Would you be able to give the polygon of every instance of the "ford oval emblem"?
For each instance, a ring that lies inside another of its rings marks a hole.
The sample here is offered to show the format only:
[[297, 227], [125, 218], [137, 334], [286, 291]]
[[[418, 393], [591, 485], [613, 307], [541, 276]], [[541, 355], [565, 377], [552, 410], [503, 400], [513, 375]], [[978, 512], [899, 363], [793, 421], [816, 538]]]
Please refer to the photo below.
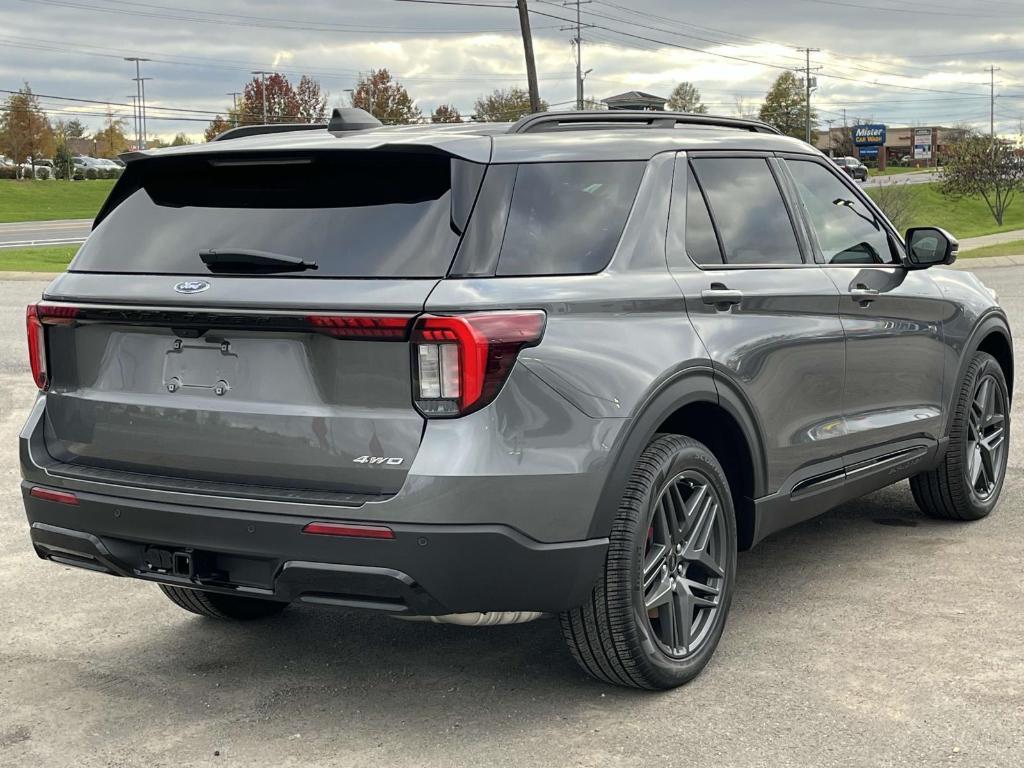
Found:
[[211, 286], [209, 282], [202, 280], [192, 280], [190, 281], [184, 281], [179, 283], [174, 286], [175, 291], [182, 294], [197, 294], [208, 290]]

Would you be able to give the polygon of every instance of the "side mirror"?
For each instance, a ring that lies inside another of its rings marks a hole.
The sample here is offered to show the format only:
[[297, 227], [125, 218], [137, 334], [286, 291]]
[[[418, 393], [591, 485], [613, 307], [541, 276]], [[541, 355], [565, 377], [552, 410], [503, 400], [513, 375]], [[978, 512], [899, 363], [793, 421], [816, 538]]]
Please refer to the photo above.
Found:
[[953, 264], [957, 257], [959, 249], [959, 243], [953, 236], [943, 229], [935, 227], [915, 227], [907, 230], [906, 234], [907, 258], [905, 264], [908, 269], [924, 269], [938, 264], [947, 265]]

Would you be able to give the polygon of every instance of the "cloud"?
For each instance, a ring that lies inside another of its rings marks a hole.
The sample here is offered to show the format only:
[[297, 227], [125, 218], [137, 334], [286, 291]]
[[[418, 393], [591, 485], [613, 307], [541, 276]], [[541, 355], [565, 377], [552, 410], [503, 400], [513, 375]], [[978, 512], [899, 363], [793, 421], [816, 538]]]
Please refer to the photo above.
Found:
[[[38, 93], [123, 103], [134, 90], [134, 70], [121, 57], [138, 54], [154, 60], [144, 64], [152, 129], [168, 137], [181, 130], [197, 136], [213, 112], [224, 112], [253, 69], [272, 68], [292, 76], [309, 72], [331, 93], [330, 104], [339, 103], [362, 71], [387, 66], [426, 111], [446, 101], [469, 113], [476, 97], [495, 88], [525, 84], [523, 53], [514, 10], [398, 3], [390, 0], [309, 0], [300, 6], [280, 0], [224, 0], [208, 11], [197, 0], [132, 2], [89, 0], [89, 9], [52, 4], [56, 0], [1, 0], [5, 5], [0, 49], [0, 87], [15, 88], [27, 80]], [[586, 82], [587, 97], [600, 98], [633, 88], [665, 94], [681, 79], [695, 82], [712, 111], [735, 114], [737, 98], [756, 105], [776, 75], [803, 62], [796, 46], [814, 46], [813, 65], [821, 68], [814, 99], [823, 119], [867, 117], [893, 124], [988, 123], [988, 64], [1000, 67], [996, 114], [1000, 131], [1015, 134], [1024, 103], [1024, 10], [997, 0], [981, 0], [959, 7], [950, 3], [909, 14], [911, 5], [871, 0], [779, 0], [769, 3], [746, 0], [700, 5], [699, 13], [675, 0], [598, 0], [583, 7], [584, 69], [593, 69]], [[570, 106], [575, 96], [575, 59], [565, 21], [571, 12], [555, 0], [531, 0], [542, 96], [552, 104]], [[51, 112], [105, 112], [105, 108], [44, 99]], [[160, 112], [159, 106], [186, 108], [194, 112]], [[103, 118], [85, 116], [97, 127]]]

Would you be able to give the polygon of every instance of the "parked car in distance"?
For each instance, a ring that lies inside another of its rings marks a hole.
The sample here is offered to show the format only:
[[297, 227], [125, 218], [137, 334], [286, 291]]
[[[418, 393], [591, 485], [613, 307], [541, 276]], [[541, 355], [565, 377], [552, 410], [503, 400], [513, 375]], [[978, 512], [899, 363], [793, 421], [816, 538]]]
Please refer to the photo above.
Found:
[[858, 158], [852, 157], [839, 157], [832, 160], [848, 174], [853, 178], [859, 181], [866, 181], [868, 174], [868, 168]]
[[[757, 121], [662, 112], [543, 113], [509, 124], [382, 126], [362, 110], [336, 110], [328, 128], [239, 128], [210, 143], [134, 153], [73, 262], [27, 310], [28, 348], [37, 397], [20, 437], [22, 493], [36, 553], [61, 565], [154, 582], [176, 606], [211, 619], [256, 619], [278, 614], [293, 602], [476, 625], [520, 622], [554, 614], [575, 661], [599, 681], [647, 689], [672, 688], [697, 676], [719, 645], [735, 589], [739, 550], [849, 500], [907, 478], [918, 507], [930, 517], [959, 521], [984, 519], [998, 503], [1007, 466], [1014, 362], [1009, 324], [993, 293], [973, 273], [950, 270], [959, 244], [938, 226], [898, 233], [868, 196], [820, 152]], [[881, 581], [907, 575], [850, 571], [843, 577]], [[919, 537], [952, 535], [929, 527]]]

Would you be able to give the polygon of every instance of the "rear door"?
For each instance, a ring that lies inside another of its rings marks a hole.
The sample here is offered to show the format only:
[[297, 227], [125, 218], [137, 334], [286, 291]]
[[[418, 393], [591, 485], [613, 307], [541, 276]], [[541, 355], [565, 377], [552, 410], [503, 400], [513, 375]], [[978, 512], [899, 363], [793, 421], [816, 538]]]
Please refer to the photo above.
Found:
[[809, 256], [807, 242], [783, 195], [775, 159], [761, 154], [691, 154], [677, 159], [669, 242], [669, 266], [685, 296], [689, 317], [706, 348], [722, 385], [740, 393], [751, 407], [765, 440], [769, 491], [790, 488], [802, 479], [840, 468], [843, 436], [842, 397], [845, 357], [843, 332], [838, 316], [838, 290]]
[[944, 348], [942, 329], [943, 320], [953, 309], [926, 271], [908, 271], [900, 262], [900, 246], [894, 234], [850, 182], [832, 170], [826, 162], [810, 157], [790, 157], [785, 161], [807, 213], [825, 273], [840, 291], [840, 314], [847, 338], [847, 372], [844, 393], [844, 414], [848, 431], [845, 441], [853, 464], [875, 453], [891, 451], [897, 442], [937, 439], [941, 430]]
[[420, 444], [424, 421], [413, 405], [408, 327], [454, 256], [484, 169], [441, 153], [420, 150], [194, 156], [150, 159], [130, 164], [91, 237], [45, 297], [55, 306], [48, 330], [52, 383], [47, 396], [45, 444], [53, 459], [79, 468], [231, 484], [258, 494], [275, 490], [384, 495], [399, 490]]

